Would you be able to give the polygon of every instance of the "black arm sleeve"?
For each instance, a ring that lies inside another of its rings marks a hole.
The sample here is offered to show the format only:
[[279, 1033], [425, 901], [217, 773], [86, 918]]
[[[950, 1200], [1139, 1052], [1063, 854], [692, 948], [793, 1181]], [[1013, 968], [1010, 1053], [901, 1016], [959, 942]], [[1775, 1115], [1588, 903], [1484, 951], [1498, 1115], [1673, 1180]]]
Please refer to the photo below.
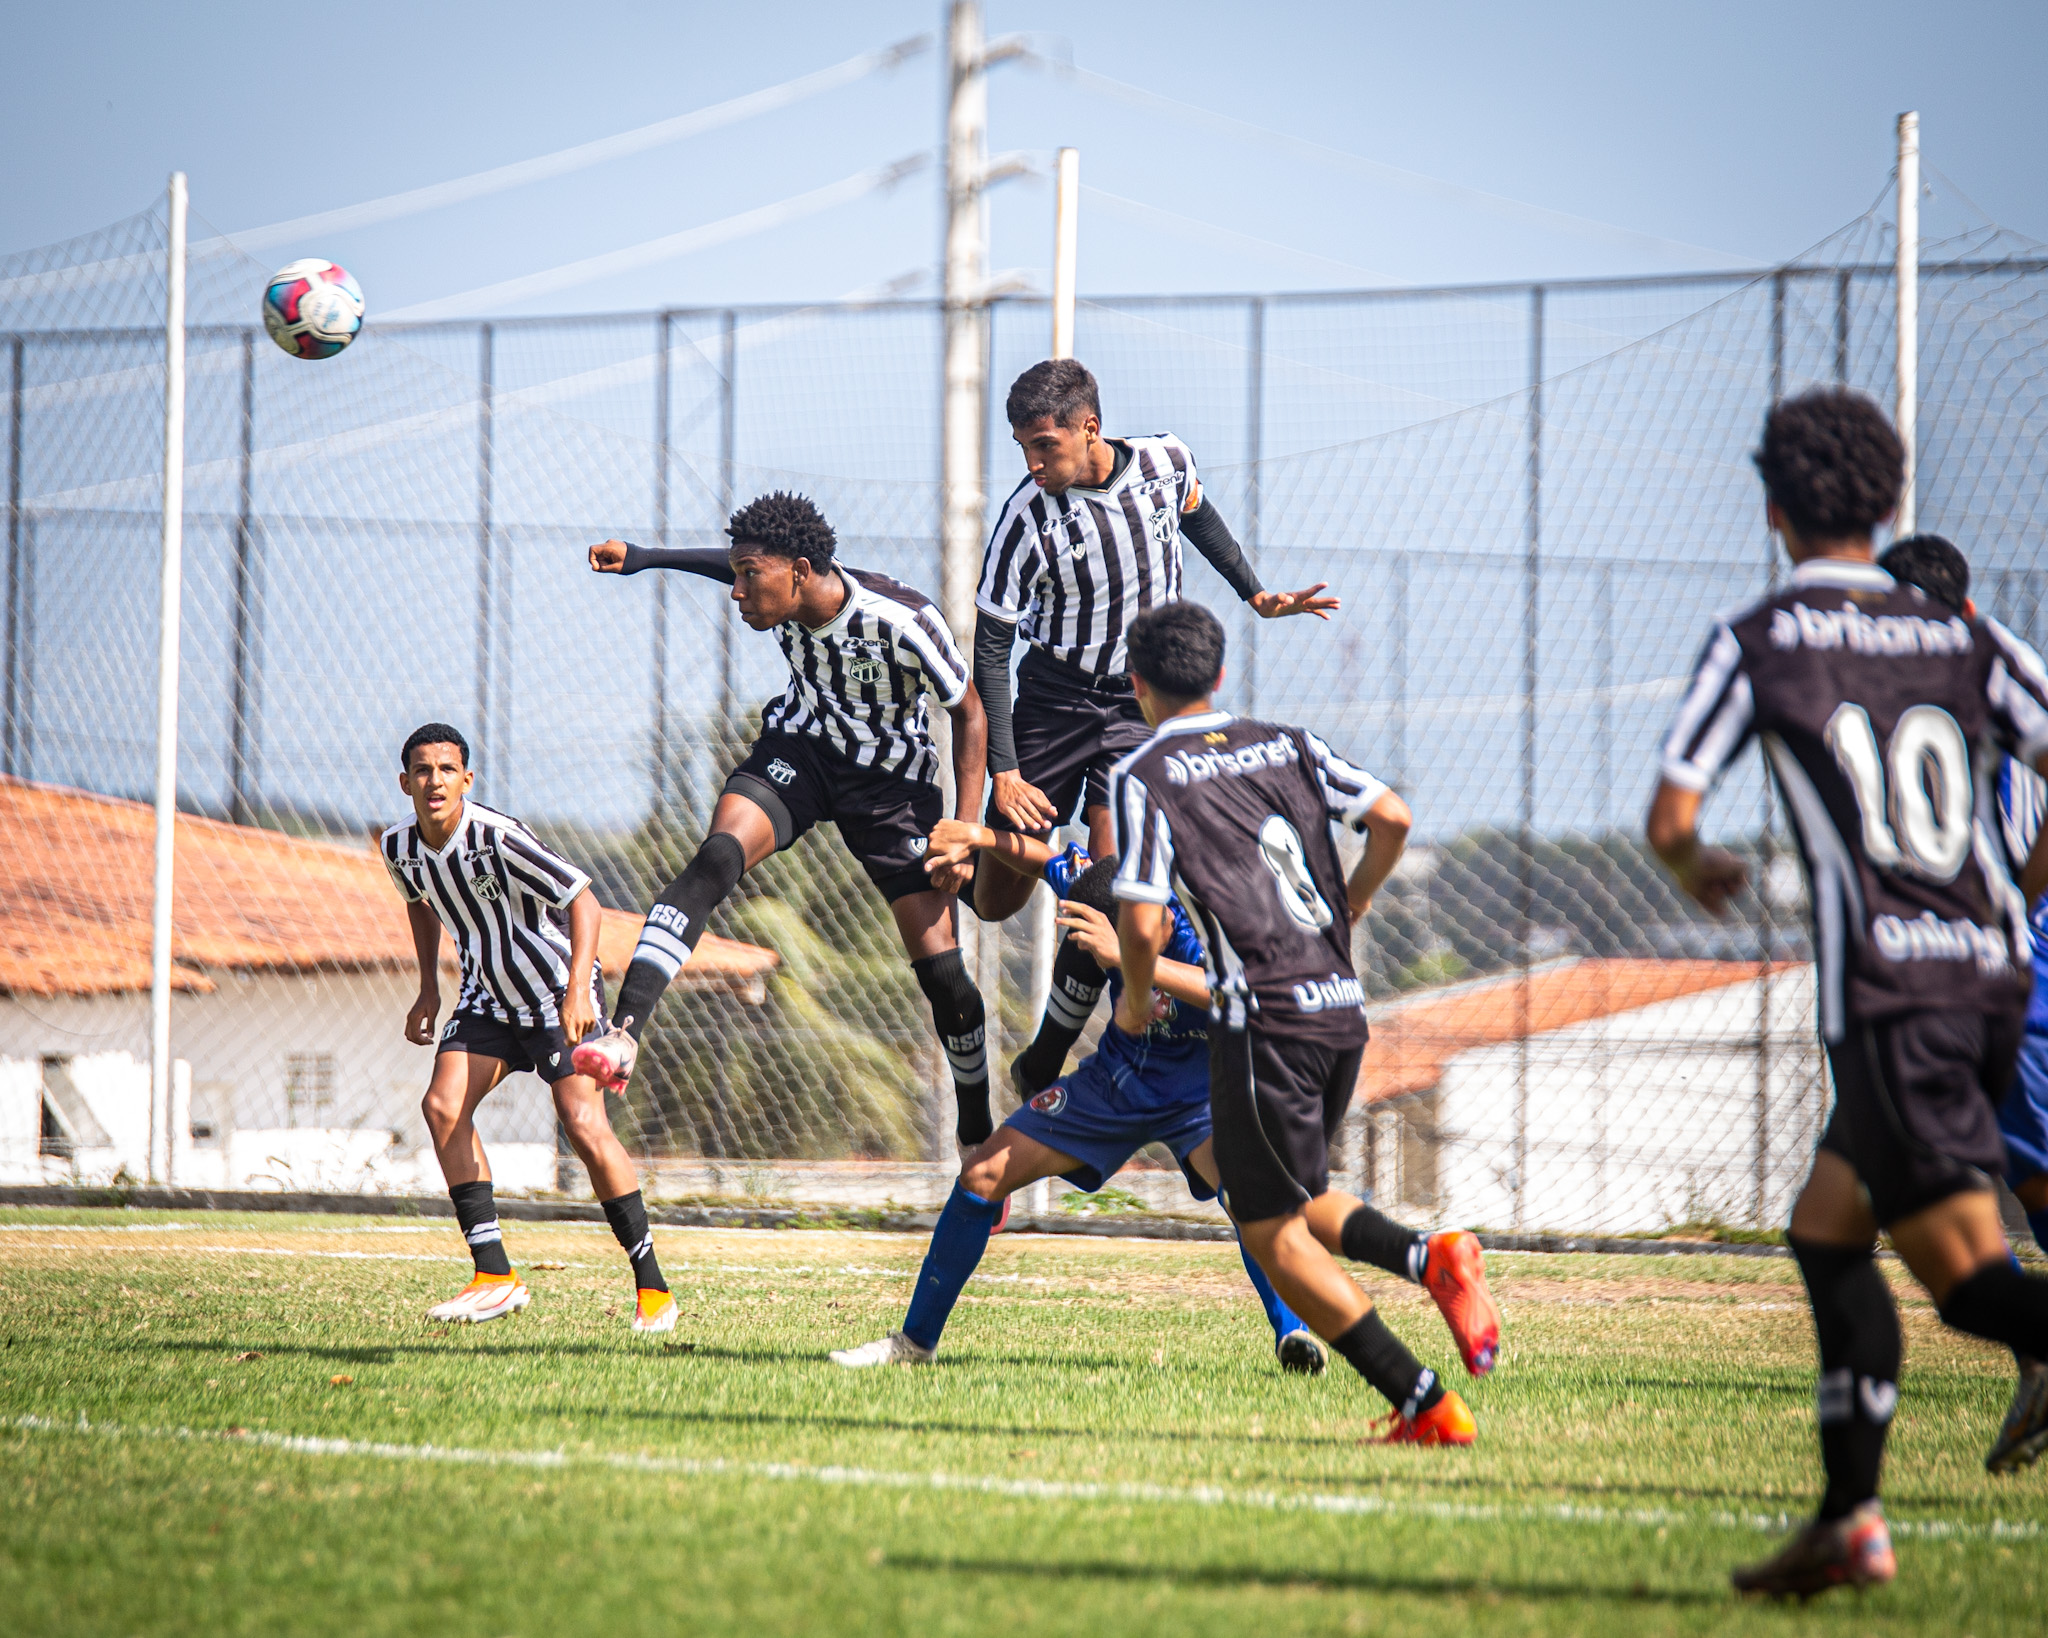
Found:
[[674, 569], [692, 573], [730, 585], [736, 582], [727, 550], [712, 548], [677, 549], [645, 548], [625, 542], [625, 555], [620, 574], [628, 576], [649, 568]]
[[1184, 515], [1180, 521], [1181, 533], [1219, 573], [1242, 600], [1248, 601], [1264, 588], [1221, 515], [1205, 496], [1192, 514]]
[[987, 722], [987, 768], [990, 775], [1018, 768], [1012, 725], [1012, 692], [1009, 671], [1016, 626], [978, 610], [973, 645], [974, 674]]

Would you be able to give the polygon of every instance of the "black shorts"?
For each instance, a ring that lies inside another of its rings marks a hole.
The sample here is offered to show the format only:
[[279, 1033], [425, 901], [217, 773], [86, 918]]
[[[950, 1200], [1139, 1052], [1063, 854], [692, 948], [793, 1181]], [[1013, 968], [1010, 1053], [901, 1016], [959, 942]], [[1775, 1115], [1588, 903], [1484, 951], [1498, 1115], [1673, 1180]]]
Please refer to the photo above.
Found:
[[510, 1073], [533, 1072], [549, 1085], [576, 1074], [570, 1062], [569, 1045], [558, 1023], [534, 1027], [511, 1024], [482, 1013], [458, 1010], [444, 1025], [436, 1053], [460, 1052], [504, 1060]]
[[765, 734], [755, 743], [746, 759], [729, 775], [723, 790], [747, 798], [765, 811], [774, 823], [777, 851], [787, 848], [818, 822], [835, 822], [845, 845], [889, 902], [932, 888], [923, 866], [929, 836], [943, 815], [943, 795], [937, 785], [859, 767], [816, 740], [800, 735]]
[[1215, 1157], [1227, 1209], [1238, 1222], [1254, 1222], [1289, 1215], [1329, 1189], [1328, 1146], [1353, 1098], [1364, 1044], [1340, 1046], [1267, 1033], [1255, 1027], [1235, 1032], [1217, 1023], [1210, 1031], [1210, 1094]]
[[[1153, 732], [1143, 718], [1127, 675], [1094, 678], [1033, 648], [1021, 663], [1012, 723], [1020, 775], [1047, 796], [1056, 813], [1055, 826], [1072, 820], [1077, 799], [1083, 808], [1108, 805], [1108, 776], [1117, 762], [1150, 740]], [[984, 822], [996, 830], [1015, 830], [990, 799]]]
[[1819, 1146], [1846, 1159], [1868, 1191], [1878, 1224], [1888, 1225], [1958, 1193], [1989, 1188], [2006, 1163], [1997, 1117], [1998, 1103], [2011, 1081], [2022, 1034], [2023, 1017], [1942, 1010], [1907, 1013], [1870, 1024], [1850, 1023], [1844, 1041], [1827, 1047], [1835, 1085], [1835, 1103]]

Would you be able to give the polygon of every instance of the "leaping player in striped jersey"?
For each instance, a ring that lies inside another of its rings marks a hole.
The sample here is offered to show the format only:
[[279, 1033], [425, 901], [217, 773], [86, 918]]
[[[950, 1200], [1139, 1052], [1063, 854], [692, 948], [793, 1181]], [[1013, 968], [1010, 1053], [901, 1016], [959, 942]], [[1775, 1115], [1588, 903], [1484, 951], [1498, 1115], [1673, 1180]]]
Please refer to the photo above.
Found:
[[571, 1046], [594, 1026], [603, 1006], [596, 950], [602, 915], [586, 874], [549, 848], [518, 820], [467, 800], [474, 781], [466, 739], [445, 722], [416, 728], [402, 747], [399, 787], [413, 802], [413, 816], [382, 833], [379, 852], [406, 905], [419, 968], [420, 991], [405, 1021], [406, 1038], [419, 1046], [433, 1042], [440, 1007], [439, 948], [444, 926], [457, 946], [462, 981], [453, 1012], [441, 1031], [434, 1070], [422, 1109], [476, 1272], [458, 1296], [429, 1310], [429, 1318], [454, 1322], [488, 1321], [527, 1307], [531, 1295], [508, 1261], [495, 1209], [490, 1164], [472, 1120], [480, 1103], [508, 1074], [532, 1070], [550, 1085], [555, 1111], [586, 1170], [637, 1281], [635, 1332], [672, 1331], [678, 1311], [659, 1268], [635, 1168], [606, 1117], [603, 1091], [571, 1065]]
[[[988, 721], [988, 762], [993, 784], [987, 824], [1041, 838], [1072, 819], [1078, 801], [1094, 859], [1114, 852], [1107, 791], [1110, 769], [1151, 737], [1132, 691], [1124, 633], [1145, 610], [1181, 599], [1183, 535], [1255, 612], [1268, 619], [1305, 614], [1326, 620], [1341, 604], [1321, 583], [1293, 593], [1266, 590], [1200, 482], [1193, 453], [1173, 434], [1106, 438], [1097, 381], [1077, 360], [1039, 362], [1019, 376], [1008, 393], [1006, 415], [1028, 471], [1005, 505], [984, 552], [973, 655]], [[1025, 906], [1037, 875], [1008, 868], [992, 853], [973, 881], [972, 906], [984, 920], [1004, 920]], [[1052, 1027], [1012, 1065], [1012, 1084], [1026, 1098], [1051, 1083], [1074, 1039]], [[1106, 984], [1106, 975], [1078, 943], [1061, 944], [1054, 990], [1075, 997], [1084, 1017]], [[1008, 669], [1018, 632], [1026, 641], [1013, 712]]]
[[891, 578], [837, 564], [835, 532], [807, 498], [776, 492], [750, 502], [730, 519], [731, 549], [645, 549], [612, 539], [589, 548], [591, 569], [630, 575], [648, 567], [680, 569], [728, 584], [749, 628], [775, 632], [791, 669], [788, 690], [763, 710], [761, 736], [727, 780], [703, 845], [652, 906], [617, 1000], [611, 1030], [575, 1050], [576, 1067], [614, 1090], [625, 1087], [653, 1008], [743, 874], [824, 821], [836, 822], [842, 840], [887, 900], [918, 984], [928, 1001], [955, 1080], [960, 1142], [975, 1145], [991, 1135], [984, 1001], [966, 971], [954, 929], [955, 881], [926, 878], [926, 844], [944, 809], [926, 701], [934, 697], [951, 717], [957, 813], [970, 818], [981, 805], [986, 746], [983, 710], [953, 637], [928, 597]]

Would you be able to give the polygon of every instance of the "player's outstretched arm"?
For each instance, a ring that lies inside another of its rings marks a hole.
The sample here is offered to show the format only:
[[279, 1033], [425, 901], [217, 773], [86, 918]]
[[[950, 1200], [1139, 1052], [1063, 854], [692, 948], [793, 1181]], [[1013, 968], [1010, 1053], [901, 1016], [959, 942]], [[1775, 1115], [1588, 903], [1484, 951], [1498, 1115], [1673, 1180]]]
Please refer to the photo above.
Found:
[[592, 545], [588, 550], [589, 565], [593, 572], [631, 575], [649, 568], [672, 569], [692, 573], [729, 585], [736, 581], [726, 550], [711, 548], [643, 548], [614, 538]]
[[1170, 911], [1164, 905], [1126, 900], [1119, 905], [1118, 932], [1119, 960], [1125, 984], [1113, 1021], [1128, 1034], [1143, 1036], [1151, 1026], [1151, 993], [1157, 981], [1158, 956], [1170, 936], [1173, 924]]
[[925, 870], [935, 876], [942, 872], [972, 872], [974, 852], [987, 852], [1022, 875], [1035, 876], [1042, 872], [1055, 851], [1047, 842], [1012, 831], [999, 831], [970, 819], [945, 819], [937, 825], [929, 838]]
[[1049, 800], [1020, 774], [1013, 736], [1010, 660], [1015, 638], [1015, 622], [991, 614], [985, 608], [978, 611], [974, 639], [974, 671], [987, 719], [987, 765], [992, 778], [992, 800], [996, 810], [1022, 831], [1048, 829], [1058, 821]]
[[977, 819], [981, 812], [988, 758], [988, 723], [976, 684], [970, 681], [960, 703], [947, 709], [952, 725], [952, 755], [956, 786], [955, 817], [966, 820]]
[[407, 1013], [404, 1030], [405, 1038], [413, 1044], [432, 1045], [439, 1010], [438, 963], [442, 929], [438, 914], [423, 901], [411, 901], [405, 906], [412, 936], [420, 979], [418, 995]]
[[1303, 590], [1292, 592], [1261, 591], [1249, 600], [1250, 606], [1263, 618], [1273, 619], [1308, 613], [1326, 621], [1331, 612], [1341, 608], [1341, 598], [1322, 595], [1328, 583], [1318, 583]]
[[597, 955], [603, 912], [591, 889], [585, 887], [570, 904], [568, 912], [571, 949], [567, 987], [561, 1008], [561, 1023], [564, 1037], [571, 1048], [581, 1042], [597, 1022], [592, 1002], [590, 977]]
[[1726, 915], [1729, 901], [1747, 882], [1747, 869], [1740, 859], [1728, 851], [1703, 845], [1697, 827], [1703, 794], [1666, 780], [1660, 781], [1646, 823], [1647, 841], [1687, 894], [1716, 917]]
[[[1118, 929], [1100, 911], [1077, 901], [1061, 900], [1055, 925], [1066, 930], [1066, 938], [1106, 970], [1121, 968], [1121, 954]], [[1206, 973], [1198, 966], [1161, 957], [1155, 963], [1152, 987], [1175, 999], [1206, 1008], [1212, 1003]]]
[[[2048, 823], [2038, 826], [2027, 857], [2020, 872], [2019, 885], [2030, 908], [2048, 889]], [[2041, 778], [2048, 779], [2048, 751], [2033, 759], [2032, 765]]]
[[1365, 812], [1368, 837], [1364, 853], [1347, 882], [1347, 898], [1353, 919], [1368, 913], [1374, 897], [1399, 860], [1412, 827], [1412, 814], [1400, 796], [1391, 790], [1385, 790]]

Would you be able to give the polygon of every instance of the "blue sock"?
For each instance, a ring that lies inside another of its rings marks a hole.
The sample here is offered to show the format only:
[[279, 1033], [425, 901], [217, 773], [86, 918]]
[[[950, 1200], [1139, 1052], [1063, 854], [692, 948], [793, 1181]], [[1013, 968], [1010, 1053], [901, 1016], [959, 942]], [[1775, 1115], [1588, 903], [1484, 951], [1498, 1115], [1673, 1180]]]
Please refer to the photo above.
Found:
[[1306, 1329], [1304, 1323], [1293, 1312], [1279, 1295], [1264, 1272], [1244, 1246], [1240, 1237], [1238, 1241], [1241, 1256], [1247, 1273], [1275, 1334], [1276, 1343], [1295, 1330]]
[[956, 1181], [933, 1233], [902, 1328], [903, 1334], [921, 1347], [934, 1349], [959, 1295], [980, 1262], [1001, 1209], [1000, 1202], [990, 1202], [967, 1191]]
[[2048, 1253], [2048, 1208], [2027, 1213], [2027, 1221], [2038, 1248]]

